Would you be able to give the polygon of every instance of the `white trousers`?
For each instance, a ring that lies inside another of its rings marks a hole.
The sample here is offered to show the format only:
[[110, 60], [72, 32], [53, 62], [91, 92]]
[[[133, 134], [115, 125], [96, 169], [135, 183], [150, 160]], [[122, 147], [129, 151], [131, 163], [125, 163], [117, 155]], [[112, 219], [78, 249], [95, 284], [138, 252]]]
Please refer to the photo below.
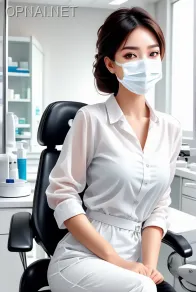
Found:
[[[122, 268], [107, 262], [99, 258], [83, 246], [69, 233], [60, 241], [56, 249], [48, 269], [48, 280], [50, 288], [52, 292], [80, 292], [84, 291], [89, 292], [156, 292], [157, 290], [155, 283], [148, 277]], [[133, 222], [131, 220], [123, 219], [97, 212], [88, 212], [89, 219], [95, 228], [115, 249], [121, 257], [130, 261], [137, 261], [140, 255], [141, 235], [141, 223]]]
[[50, 274], [48, 276], [48, 280], [50, 288], [52, 292], [80, 292], [84, 291], [89, 292], [156, 292], [157, 290], [155, 283], [148, 277], [119, 267], [105, 261], [101, 259], [93, 257], [87, 257], [89, 258], [77, 259], [70, 259], [70, 263], [64, 269], [54, 273], [50, 270]]

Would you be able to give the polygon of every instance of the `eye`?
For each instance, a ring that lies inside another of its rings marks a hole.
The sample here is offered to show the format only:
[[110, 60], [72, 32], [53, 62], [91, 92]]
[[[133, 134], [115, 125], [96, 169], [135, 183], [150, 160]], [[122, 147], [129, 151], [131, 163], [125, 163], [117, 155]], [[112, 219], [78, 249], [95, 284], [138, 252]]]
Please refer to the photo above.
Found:
[[150, 53], [150, 56], [153, 57], [157, 57], [160, 53], [161, 52], [158, 51]]
[[136, 58], [138, 57], [134, 54], [132, 53], [128, 53], [123, 57], [126, 59], [131, 59]]

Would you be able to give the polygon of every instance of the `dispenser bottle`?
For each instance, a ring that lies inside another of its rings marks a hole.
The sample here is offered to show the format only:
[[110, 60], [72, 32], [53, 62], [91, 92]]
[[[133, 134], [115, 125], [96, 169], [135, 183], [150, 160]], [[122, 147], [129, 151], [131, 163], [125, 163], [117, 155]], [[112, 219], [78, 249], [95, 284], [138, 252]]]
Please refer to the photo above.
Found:
[[18, 143], [17, 156], [18, 172], [19, 179], [21, 179], [26, 180], [27, 178], [27, 166], [26, 151], [23, 146], [23, 142], [18, 142], [17, 145]]

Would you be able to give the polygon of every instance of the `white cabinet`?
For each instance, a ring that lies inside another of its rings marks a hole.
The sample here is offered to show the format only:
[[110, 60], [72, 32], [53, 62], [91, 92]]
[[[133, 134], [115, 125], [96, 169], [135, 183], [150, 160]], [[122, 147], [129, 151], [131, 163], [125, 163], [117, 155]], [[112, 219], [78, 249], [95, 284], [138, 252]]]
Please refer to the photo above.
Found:
[[[19, 285], [22, 274], [24, 270], [18, 253], [9, 252], [7, 248], [9, 231], [11, 218], [12, 218], [13, 214], [20, 212], [27, 212], [32, 213], [32, 196], [27, 197], [14, 199], [9, 199], [1, 198], [0, 201], [0, 291], [5, 292], [19, 292]], [[27, 253], [27, 266], [38, 259], [45, 258], [46, 256], [43, 250], [34, 242], [33, 250]], [[28, 205], [30, 207], [25, 207]], [[16, 207], [16, 203], [18, 207]], [[24, 207], [20, 207], [23, 205]]]
[[10, 220], [11, 222], [12, 215], [18, 212], [25, 212], [23, 211], [31, 212], [31, 209], [11, 208], [6, 208], [4, 209], [0, 209], [0, 291], [7, 292], [18, 292], [18, 289], [21, 276], [23, 272], [23, 267], [18, 253], [12, 253], [8, 251], [7, 247], [8, 241], [8, 237], [10, 225]]
[[182, 211], [194, 216], [196, 216], [196, 182], [192, 180], [187, 179], [183, 179], [182, 192]]
[[23, 267], [18, 253], [11, 253], [7, 250], [7, 246], [8, 236], [7, 234], [3, 235], [0, 235], [0, 291], [5, 292], [18, 292], [19, 288], [20, 278], [23, 272]]
[[171, 185], [171, 196], [172, 202], [171, 207], [182, 211], [191, 215], [192, 215], [196, 216], [196, 181], [186, 178], [179, 176], [175, 176], [173, 181]]
[[[43, 51], [41, 46], [37, 40], [33, 36], [25, 37], [15, 37], [9, 36], [8, 41], [8, 89], [6, 98], [9, 112], [13, 112], [17, 116], [16, 135], [16, 141], [26, 140], [29, 145], [29, 150], [32, 151], [39, 147], [37, 141], [37, 130], [43, 110]], [[0, 51], [2, 46], [2, 39], [0, 36]]]

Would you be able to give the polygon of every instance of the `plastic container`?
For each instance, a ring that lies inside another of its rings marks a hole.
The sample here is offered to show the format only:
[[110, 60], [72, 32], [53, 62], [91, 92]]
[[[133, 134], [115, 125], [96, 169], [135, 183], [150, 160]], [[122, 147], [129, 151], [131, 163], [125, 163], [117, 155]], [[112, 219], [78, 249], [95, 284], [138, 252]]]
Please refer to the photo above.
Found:
[[196, 170], [196, 163], [191, 163], [190, 162], [189, 167], [190, 170], [195, 172]]
[[25, 124], [26, 123], [26, 119], [21, 117], [18, 119], [18, 123], [21, 124]]
[[31, 97], [31, 93], [30, 88], [27, 88], [27, 99], [31, 100], [30, 99]]
[[15, 180], [7, 179], [3, 182], [0, 182], [0, 197], [14, 198], [19, 197], [29, 196], [31, 193], [31, 185], [27, 181], [21, 180]]
[[18, 146], [17, 153], [17, 157], [18, 171], [18, 175], [19, 179], [21, 179], [26, 180], [27, 174], [27, 163], [26, 154], [26, 150], [23, 146], [23, 142], [18, 142], [17, 145]]
[[14, 94], [14, 99], [19, 100], [20, 100], [20, 94]]
[[14, 98], [14, 89], [8, 89], [8, 100], [13, 100]]
[[176, 167], [183, 168], [187, 168], [188, 165], [186, 161], [182, 160], [177, 160], [176, 165]]
[[29, 63], [24, 61], [22, 61], [18, 64], [20, 64], [20, 68], [23, 69], [29, 69]]

